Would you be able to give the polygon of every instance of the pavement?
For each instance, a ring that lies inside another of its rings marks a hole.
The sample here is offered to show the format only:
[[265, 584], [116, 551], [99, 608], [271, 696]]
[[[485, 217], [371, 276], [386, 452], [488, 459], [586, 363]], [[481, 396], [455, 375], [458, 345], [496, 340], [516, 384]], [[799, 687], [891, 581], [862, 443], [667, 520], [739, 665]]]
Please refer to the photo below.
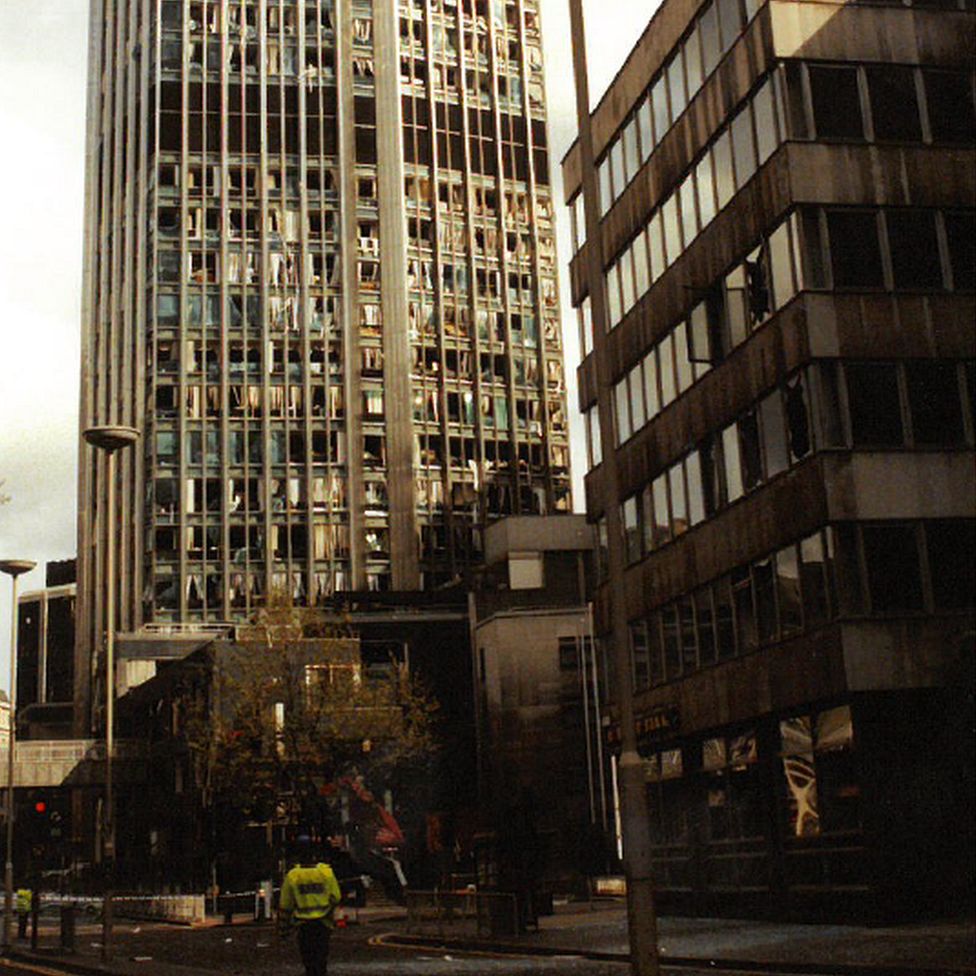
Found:
[[[685, 969], [705, 968], [710, 971], [828, 973], [840, 976], [893, 976], [897, 974], [976, 974], [976, 922], [972, 918], [881, 927], [828, 924], [805, 924], [727, 919], [665, 917], [659, 920], [659, 945], [663, 962]], [[572, 957], [603, 961], [607, 966], [599, 971], [626, 974], [627, 933], [626, 913], [621, 901], [558, 903], [554, 915], [540, 919], [539, 930], [503, 939], [483, 939], [462, 935], [420, 935], [409, 931], [404, 910], [393, 907], [350, 909], [348, 926], [335, 932], [331, 974], [423, 972], [414, 964], [396, 960], [416, 959], [419, 951], [460, 955], [473, 951], [511, 959], [511, 965], [492, 972], [523, 972], [514, 965], [518, 957], [548, 958], [547, 972], [563, 972], [555, 960]], [[240, 915], [233, 926], [214, 920], [199, 926], [169, 926], [156, 923], [117, 922], [114, 961], [108, 965], [100, 961], [100, 928], [95, 922], [79, 923], [74, 954], [60, 952], [56, 919], [41, 926], [38, 949], [32, 953], [23, 942], [12, 950], [11, 960], [41, 962], [53, 969], [89, 976], [215, 976], [293, 972], [291, 965], [275, 964], [275, 956], [291, 958], [293, 946], [284, 954], [269, 923], [254, 923]]]

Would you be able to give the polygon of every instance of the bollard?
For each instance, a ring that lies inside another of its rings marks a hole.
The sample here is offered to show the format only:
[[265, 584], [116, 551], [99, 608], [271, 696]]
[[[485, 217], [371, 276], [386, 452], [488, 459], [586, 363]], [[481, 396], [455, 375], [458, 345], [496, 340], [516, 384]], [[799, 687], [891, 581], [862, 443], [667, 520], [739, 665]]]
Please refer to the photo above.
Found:
[[60, 912], [60, 946], [63, 951], [68, 952], [75, 952], [76, 910], [73, 904], [61, 905]]
[[231, 898], [225, 896], [223, 900], [223, 920], [224, 924], [229, 925], [233, 923], [233, 902]]

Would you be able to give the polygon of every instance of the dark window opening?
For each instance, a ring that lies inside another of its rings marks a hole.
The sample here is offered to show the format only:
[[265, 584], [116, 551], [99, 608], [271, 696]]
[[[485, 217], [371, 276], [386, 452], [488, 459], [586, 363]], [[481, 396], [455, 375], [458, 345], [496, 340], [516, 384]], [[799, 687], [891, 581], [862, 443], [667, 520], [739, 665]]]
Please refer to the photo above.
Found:
[[963, 443], [964, 435], [962, 411], [956, 364], [941, 362], [919, 362], [910, 364], [906, 368], [906, 380], [909, 406], [911, 414], [914, 442], [918, 445], [954, 445]]
[[976, 520], [968, 519], [930, 521], [924, 524], [933, 602], [936, 609], [961, 609], [973, 606], [976, 590]]
[[892, 266], [894, 288], [899, 289], [925, 289], [942, 288], [943, 282], [935, 220], [935, 212], [930, 210], [888, 210], [885, 215]]
[[903, 444], [904, 438], [896, 369], [892, 366], [869, 364], [846, 364], [845, 369], [853, 446], [898, 446]]
[[812, 102], [817, 138], [862, 139], [864, 133], [857, 79], [857, 69], [853, 67], [838, 67], [810, 66], [809, 74]]
[[865, 562], [872, 612], [881, 612], [923, 609], [919, 555], [915, 531], [913, 526], [865, 525], [862, 529]]
[[884, 281], [876, 217], [873, 212], [861, 211], [828, 211], [827, 216], [831, 264], [834, 288], [883, 287]]
[[920, 142], [922, 133], [917, 101], [913, 68], [889, 65], [866, 67], [866, 71], [875, 139], [886, 141]]

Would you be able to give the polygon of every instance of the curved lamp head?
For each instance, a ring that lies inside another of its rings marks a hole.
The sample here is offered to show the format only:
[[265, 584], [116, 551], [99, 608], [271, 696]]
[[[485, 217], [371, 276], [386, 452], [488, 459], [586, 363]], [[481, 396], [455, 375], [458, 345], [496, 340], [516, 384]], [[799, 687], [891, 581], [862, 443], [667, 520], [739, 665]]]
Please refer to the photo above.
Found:
[[135, 443], [140, 438], [140, 433], [136, 428], [125, 426], [106, 425], [87, 428], [83, 433], [84, 439], [93, 447], [104, 450], [110, 453], [118, 449]]
[[10, 576], [15, 577], [28, 572], [35, 568], [36, 562], [30, 560], [14, 559], [9, 560], [0, 560], [0, 572]]

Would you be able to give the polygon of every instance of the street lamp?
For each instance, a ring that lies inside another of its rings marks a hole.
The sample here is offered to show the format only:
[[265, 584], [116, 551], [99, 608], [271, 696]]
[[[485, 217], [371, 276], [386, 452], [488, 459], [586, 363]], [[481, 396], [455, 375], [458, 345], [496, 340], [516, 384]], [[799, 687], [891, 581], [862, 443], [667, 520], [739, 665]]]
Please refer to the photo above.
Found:
[[86, 442], [107, 455], [107, 500], [105, 508], [106, 574], [105, 619], [106, 623], [105, 658], [106, 707], [105, 718], [105, 806], [103, 814], [102, 846], [106, 882], [103, 900], [102, 959], [109, 960], [112, 955], [112, 930], [113, 920], [112, 901], [115, 876], [115, 840], [113, 774], [115, 675], [114, 643], [115, 633], [115, 542], [111, 522], [115, 517], [115, 451], [135, 444], [141, 434], [133, 427], [107, 425], [87, 428], [82, 434]]
[[13, 861], [14, 787], [14, 759], [16, 708], [16, 671], [17, 603], [17, 581], [19, 576], [32, 570], [37, 564], [29, 560], [0, 560], [0, 572], [9, 575], [12, 581], [12, 594], [9, 685], [9, 720], [7, 773], [5, 892], [3, 935], [3, 950], [9, 950], [12, 944], [13, 918]]

